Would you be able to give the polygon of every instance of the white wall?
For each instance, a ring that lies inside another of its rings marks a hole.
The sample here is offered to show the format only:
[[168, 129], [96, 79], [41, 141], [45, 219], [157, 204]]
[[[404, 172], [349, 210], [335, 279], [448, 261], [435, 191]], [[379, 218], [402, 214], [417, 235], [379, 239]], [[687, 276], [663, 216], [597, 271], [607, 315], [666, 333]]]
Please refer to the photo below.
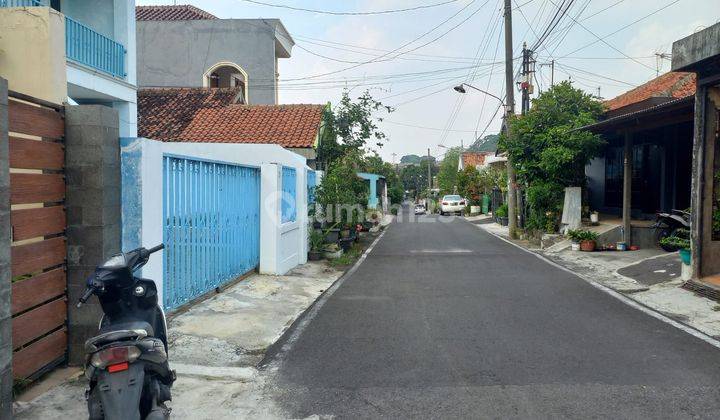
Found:
[[[256, 167], [261, 170], [260, 257], [260, 269], [261, 273], [283, 275], [294, 267], [307, 261], [307, 169], [305, 158], [276, 145], [260, 144], [176, 143], [161, 142], [145, 139], [128, 139], [122, 143], [123, 223], [123, 250], [138, 246], [151, 247], [163, 242], [163, 158], [167, 155]], [[280, 224], [281, 166], [288, 166], [296, 169], [297, 212], [296, 221]], [[161, 303], [163, 288], [163, 258], [151, 258], [150, 262], [143, 268], [142, 275], [157, 281]]]

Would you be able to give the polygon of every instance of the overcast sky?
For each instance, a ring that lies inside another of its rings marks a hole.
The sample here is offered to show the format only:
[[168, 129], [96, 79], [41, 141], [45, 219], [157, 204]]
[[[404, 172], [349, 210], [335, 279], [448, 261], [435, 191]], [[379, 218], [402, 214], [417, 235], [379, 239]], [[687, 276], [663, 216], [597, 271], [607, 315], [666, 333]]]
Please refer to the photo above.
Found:
[[[466, 81], [503, 97], [504, 92], [501, 0], [258, 0], [264, 3], [335, 12], [375, 12], [445, 3], [439, 6], [397, 13], [370, 15], [333, 15], [260, 5], [244, 0], [179, 0], [179, 4], [191, 3], [221, 18], [279, 18], [297, 42], [290, 59], [280, 59], [280, 103], [336, 103], [344, 86], [348, 86], [355, 96], [367, 89], [385, 104], [397, 107], [381, 126], [390, 140], [379, 152], [386, 161], [393, 161], [406, 154], [426, 154], [429, 146], [433, 155], [438, 156], [445, 150], [437, 145], [454, 146], [473, 141], [475, 132], [496, 133], [500, 126], [500, 112], [493, 118], [499, 101], [473, 90], [462, 96], [451, 89], [454, 85]], [[669, 71], [670, 59], [657, 59], [656, 53], [670, 54], [673, 41], [720, 21], [720, 0], [575, 0], [563, 19], [538, 50], [536, 93], [550, 85], [550, 67], [543, 65], [555, 58], [555, 81], [571, 79], [576, 87], [606, 98], [611, 98], [655, 77], [658, 63], [661, 73]], [[513, 25], [514, 55], [518, 57], [523, 41], [532, 46], [564, 0], [514, 0]], [[138, 5], [169, 4], [173, 1], [137, 0]], [[519, 95], [516, 91], [516, 109], [519, 113]]]

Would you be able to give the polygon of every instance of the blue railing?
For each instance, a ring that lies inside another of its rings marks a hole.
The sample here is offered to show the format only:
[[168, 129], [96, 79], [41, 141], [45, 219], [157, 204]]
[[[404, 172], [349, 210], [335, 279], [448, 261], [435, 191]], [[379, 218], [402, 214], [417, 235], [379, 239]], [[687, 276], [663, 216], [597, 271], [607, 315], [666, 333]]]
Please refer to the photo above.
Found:
[[126, 78], [125, 67], [125, 59], [126, 51], [123, 45], [66, 16], [66, 54], [67, 58], [88, 66], [116, 77], [122, 78]]
[[260, 237], [260, 171], [256, 168], [176, 157], [165, 156], [164, 160], [163, 191], [164, 234], [164, 261], [163, 302], [166, 309], [173, 309], [254, 269], [259, 263]]
[[0, 0], [0, 7], [31, 7], [46, 6], [42, 0]]
[[296, 219], [296, 203], [297, 199], [296, 192], [296, 169], [288, 167], [282, 167], [282, 181], [281, 214], [281, 223], [294, 222]]

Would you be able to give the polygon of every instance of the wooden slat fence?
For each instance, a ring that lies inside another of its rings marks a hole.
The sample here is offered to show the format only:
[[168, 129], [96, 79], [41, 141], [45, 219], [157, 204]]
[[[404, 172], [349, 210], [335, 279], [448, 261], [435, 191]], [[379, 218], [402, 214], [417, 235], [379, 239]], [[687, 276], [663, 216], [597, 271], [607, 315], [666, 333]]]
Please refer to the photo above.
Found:
[[62, 108], [21, 95], [14, 95], [11, 91], [8, 110], [9, 128], [10, 195], [12, 234], [11, 264], [12, 268], [12, 315], [13, 371], [16, 379], [32, 379], [65, 360], [67, 348], [66, 241], [65, 237], [66, 219], [64, 204], [65, 196], [64, 118]]

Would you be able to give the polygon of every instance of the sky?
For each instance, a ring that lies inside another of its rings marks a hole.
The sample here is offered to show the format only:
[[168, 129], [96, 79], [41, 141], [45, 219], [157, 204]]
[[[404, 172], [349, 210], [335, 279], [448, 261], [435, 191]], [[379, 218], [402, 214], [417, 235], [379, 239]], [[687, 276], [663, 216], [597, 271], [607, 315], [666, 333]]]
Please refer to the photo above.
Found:
[[[354, 98], [366, 90], [384, 104], [396, 108], [391, 114], [377, 114], [384, 119], [378, 125], [390, 139], [378, 152], [386, 161], [396, 162], [405, 154], [430, 154], [441, 158], [447, 147], [471, 144], [476, 135], [497, 133], [501, 124], [498, 100], [469, 88], [466, 94], [455, 93], [453, 86], [465, 82], [504, 98], [504, 50], [502, 0], [256, 0], [263, 3], [315, 10], [305, 11], [259, 4], [251, 0], [178, 0], [177, 4], [192, 4], [221, 18], [279, 18], [296, 42], [291, 58], [280, 60], [280, 103], [337, 103], [345, 87]], [[555, 60], [554, 81], [571, 80], [574, 86], [608, 100], [670, 70], [670, 59], [655, 54], [671, 54], [672, 42], [720, 21], [720, 0], [512, 0], [513, 56], [519, 57], [523, 43], [531, 47], [543, 33], [558, 10], [571, 3], [562, 19], [536, 50], [535, 95], [550, 86], [551, 60]], [[137, 5], [172, 4], [171, 0], [137, 0]], [[416, 10], [377, 14], [336, 14], [379, 12], [412, 8]], [[515, 98], [518, 113], [520, 95], [516, 89]]]

